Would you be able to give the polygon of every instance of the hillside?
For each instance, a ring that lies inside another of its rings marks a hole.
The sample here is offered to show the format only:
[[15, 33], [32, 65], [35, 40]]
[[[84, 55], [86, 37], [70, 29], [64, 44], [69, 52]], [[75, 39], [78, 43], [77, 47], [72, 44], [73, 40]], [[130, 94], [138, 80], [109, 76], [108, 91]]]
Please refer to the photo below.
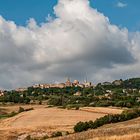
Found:
[[[27, 112], [23, 112], [13, 117], [12, 117], [5, 119], [1, 119], [0, 122], [0, 140], [12, 140], [17, 137], [22, 139], [27, 136], [30, 135], [34, 137], [41, 137], [45, 135], [51, 135], [52, 132], [60, 131], [64, 132], [68, 131], [69, 133], [73, 132], [73, 127], [77, 122], [81, 121], [85, 121], [94, 120], [103, 116], [107, 114], [111, 114], [113, 113], [115, 114], [120, 113], [123, 111], [121, 109], [103, 108], [98, 107], [96, 108], [91, 107], [85, 108], [81, 108], [81, 110], [71, 110], [56, 108], [46, 108], [48, 107], [41, 105], [43, 106], [31, 106], [35, 109]], [[18, 106], [14, 106], [12, 107], [4, 107], [2, 108], [9, 111], [12, 110], [12, 111], [17, 110]], [[31, 107], [30, 104], [29, 107]]]
[[57, 138], [49, 139], [52, 140], [140, 140], [140, 118], [139, 118], [128, 121], [114, 124], [112, 124], [106, 125], [94, 130], [91, 130], [79, 133], [73, 134], [72, 134], [68, 136]]

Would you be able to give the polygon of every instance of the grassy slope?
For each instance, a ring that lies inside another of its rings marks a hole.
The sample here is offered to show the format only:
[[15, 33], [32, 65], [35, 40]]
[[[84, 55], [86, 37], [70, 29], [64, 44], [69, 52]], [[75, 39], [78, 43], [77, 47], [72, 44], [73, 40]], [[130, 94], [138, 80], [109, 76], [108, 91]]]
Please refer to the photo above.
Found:
[[[118, 113], [123, 111], [119, 109], [105, 108], [83, 108], [80, 110], [68, 110], [53, 108], [46, 108], [46, 106], [21, 106], [25, 108], [33, 107], [35, 109], [33, 110], [28, 112], [24, 112], [17, 115], [11, 118], [0, 120], [0, 140], [2, 140], [11, 139], [7, 137], [12, 137], [12, 139], [17, 136], [24, 133], [27, 134], [31, 134], [34, 132], [47, 133], [49, 130], [49, 132], [54, 131], [73, 130], [73, 125], [75, 125], [79, 120], [84, 121], [89, 120], [93, 120], [97, 118], [105, 115], [111, 112], [112, 114], [114, 110], [115, 112], [113, 113]], [[0, 107], [7, 111], [7, 113], [11, 112], [12, 111], [17, 111], [20, 105], [16, 106], [4, 107]], [[36, 124], [40, 123], [39, 124], [39, 125]], [[11, 128], [12, 126], [12, 130]]]
[[85, 132], [78, 133], [63, 137], [59, 138], [55, 138], [58, 140], [93, 140], [91, 139], [96, 140], [140, 140], [140, 118], [136, 118], [138, 119], [134, 119], [129, 121], [113, 124], [106, 125], [94, 130], [90, 130]]

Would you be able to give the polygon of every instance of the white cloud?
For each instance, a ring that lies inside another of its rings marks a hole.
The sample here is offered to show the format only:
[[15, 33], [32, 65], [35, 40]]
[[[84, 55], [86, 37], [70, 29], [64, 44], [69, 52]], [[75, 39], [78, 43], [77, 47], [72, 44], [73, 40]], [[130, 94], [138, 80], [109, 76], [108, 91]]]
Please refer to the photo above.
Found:
[[121, 29], [114, 25], [111, 25], [108, 18], [94, 9], [89, 6], [89, 0], [59, 0], [58, 4], [55, 6], [54, 10], [57, 18], [53, 19], [52, 17], [47, 23], [43, 23], [39, 26], [34, 19], [30, 19], [26, 27], [21, 26], [17, 26], [13, 21], [7, 21], [2, 17], [0, 17], [0, 87], [7, 88], [13, 88], [21, 86], [25, 86], [40, 82], [49, 82], [60, 81], [65, 80], [65, 77], [69, 76], [76, 79], [83, 80], [86, 73], [90, 80], [94, 81], [107, 80], [124, 77], [135, 76], [139, 75], [139, 71], [138, 68], [140, 65], [139, 47], [140, 43], [139, 41], [140, 35], [139, 33], [135, 33], [130, 37], [129, 33], [127, 29]]
[[127, 7], [127, 4], [126, 3], [118, 2], [117, 5], [117, 7], [122, 8]]

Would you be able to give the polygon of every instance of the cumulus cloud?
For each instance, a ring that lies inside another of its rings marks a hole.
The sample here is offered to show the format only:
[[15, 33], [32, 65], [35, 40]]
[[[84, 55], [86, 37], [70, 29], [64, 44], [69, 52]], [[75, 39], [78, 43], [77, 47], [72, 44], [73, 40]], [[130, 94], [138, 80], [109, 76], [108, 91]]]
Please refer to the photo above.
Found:
[[126, 3], [118, 2], [117, 5], [117, 7], [122, 8], [127, 7], [127, 4]]
[[139, 40], [140, 36], [139, 33], [134, 33], [130, 38], [130, 34], [126, 28], [121, 29], [115, 25], [111, 25], [108, 18], [101, 13], [96, 10], [91, 8], [88, 0], [59, 0], [57, 5], [54, 7], [55, 19], [49, 17], [47, 22], [40, 25], [37, 25], [36, 21], [32, 17], [28, 22], [26, 27], [22, 26], [17, 26], [13, 21], [9, 21], [5, 20], [1, 15], [0, 20], [0, 87], [8, 89], [17, 87], [30, 85], [34, 83], [38, 83], [59, 81], [63, 81], [68, 76], [74, 79], [78, 79], [83, 80], [85, 74], [90, 78], [88, 79], [97, 82], [101, 80], [109, 80], [115, 78], [120, 78], [124, 74], [128, 74], [125, 76], [129, 76], [129, 72], [133, 74], [139, 74], [139, 70], [134, 69], [140, 67], [139, 52], [138, 54], [140, 41]]

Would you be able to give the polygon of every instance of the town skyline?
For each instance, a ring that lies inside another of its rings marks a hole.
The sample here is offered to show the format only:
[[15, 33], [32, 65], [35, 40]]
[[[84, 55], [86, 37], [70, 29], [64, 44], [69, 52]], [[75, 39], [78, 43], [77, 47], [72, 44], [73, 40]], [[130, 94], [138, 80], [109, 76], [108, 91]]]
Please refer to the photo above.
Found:
[[[13, 89], [0, 89], [1, 93], [3, 93], [3, 91], [10, 91], [14, 90], [20, 92], [26, 91], [29, 87], [44, 89], [49, 88], [58, 88], [62, 89], [60, 88], [72, 87], [87, 88], [94, 88], [99, 84], [106, 86], [112, 85], [116, 85], [117, 86], [121, 85], [124, 80], [129, 80], [127, 79], [115, 79], [111, 81], [106, 81], [106, 80], [98, 82], [100, 83], [95, 83], [91, 81], [89, 81], [86, 77], [86, 79], [82, 81], [78, 80], [74, 79], [76, 80], [72, 80], [68, 77], [64, 80], [66, 81], [57, 82], [59, 81], [55, 82], [46, 82], [34, 83], [34, 84], [21, 87], [17, 87]], [[131, 79], [130, 77], [129, 79]]]

